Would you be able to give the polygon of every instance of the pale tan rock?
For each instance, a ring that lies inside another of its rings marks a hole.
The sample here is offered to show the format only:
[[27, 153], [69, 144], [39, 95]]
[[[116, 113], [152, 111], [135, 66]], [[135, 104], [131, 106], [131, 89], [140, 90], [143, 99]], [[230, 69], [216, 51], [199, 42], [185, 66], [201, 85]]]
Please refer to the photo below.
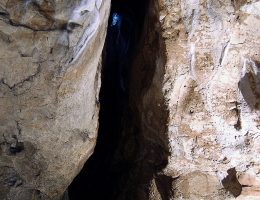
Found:
[[[137, 112], [142, 121], [140, 126], [144, 158], [158, 156], [152, 163], [157, 166], [159, 160], [164, 163], [168, 160], [167, 166], [154, 170], [154, 174], [162, 173], [172, 178], [174, 185], [172, 189], [173, 195], [166, 199], [233, 199], [237, 197], [243, 199], [255, 199], [260, 198], [257, 181], [260, 177], [259, 169], [260, 161], [260, 112], [259, 108], [260, 98], [260, 55], [260, 34], [259, 1], [254, 1], [187, 0], [154, 0], [150, 5], [149, 11], [144, 32], [144, 47], [141, 51], [142, 59], [138, 57], [134, 67], [136, 77], [138, 66], [149, 76], [148, 64], [155, 74], [147, 80], [141, 71], [141, 80], [149, 83], [140, 93], [140, 100], [134, 100]], [[158, 195], [159, 187], [170, 186], [166, 182], [156, 185], [151, 177], [151, 182], [141, 183], [150, 185], [150, 194]], [[142, 160], [143, 173], [147, 179], [147, 167], [143, 167], [148, 161]], [[247, 171], [252, 171], [251, 176], [241, 175]], [[163, 120], [164, 113], [167, 115], [167, 121]], [[135, 89], [142, 88], [138, 82]], [[248, 188], [242, 184], [247, 184], [253, 185]], [[168, 157], [162, 153], [169, 151]], [[139, 92], [133, 92], [135, 97]], [[167, 130], [163, 129], [166, 123]], [[158, 153], [152, 153], [151, 149]], [[167, 106], [163, 110], [163, 105]]]
[[[100, 66], [101, 52], [103, 48], [110, 5], [110, 1], [96, 1], [99, 6], [95, 6], [95, 1], [69, 1], [37, 0], [33, 1], [11, 0], [7, 1], [1, 0], [0, 5], [1, 14], [0, 20], [0, 105], [0, 199], [55, 199], [59, 199], [73, 179], [81, 169], [86, 160], [92, 153], [95, 145], [97, 134], [99, 105], [97, 103], [100, 85]], [[85, 10], [78, 18], [85, 22], [79, 27], [71, 27], [69, 21], [74, 18], [75, 9], [80, 9], [85, 6]]]
[[[174, 189], [180, 191], [175, 194], [174, 199], [229, 199], [233, 196], [224, 192], [220, 192], [224, 185], [223, 181], [230, 181], [229, 191], [231, 187], [242, 187], [242, 195], [249, 194], [243, 186], [243, 182], [248, 182], [252, 179], [259, 179], [259, 174], [255, 173], [249, 178], [240, 178], [238, 183], [236, 175], [247, 170], [254, 170], [254, 166], [260, 165], [259, 147], [260, 143], [259, 138], [260, 134], [259, 123], [260, 113], [259, 109], [260, 95], [259, 85], [260, 77], [259, 55], [260, 49], [259, 41], [260, 37], [259, 19], [257, 10], [258, 2], [234, 1], [220, 1], [216, 0], [204, 1], [173, 1], [160, 1], [160, 8], [168, 12], [168, 18], [161, 22], [163, 29], [162, 33], [166, 47], [167, 55], [164, 90], [169, 112], [169, 119], [168, 134], [171, 153], [168, 166], [164, 169], [168, 176], [173, 173], [178, 175], [181, 181], [184, 176], [194, 189], [189, 190], [186, 186], [178, 186]], [[198, 171], [204, 174], [205, 178], [192, 183], [192, 178], [187, 175]], [[231, 176], [228, 170], [233, 168], [237, 171], [231, 179], [224, 178]], [[235, 196], [239, 196], [241, 191], [232, 189]], [[205, 183], [212, 185], [211, 189], [206, 189]], [[190, 197], [186, 196], [188, 189]]]
[[[235, 199], [247, 200], [259, 199], [260, 159], [260, 56], [259, 2], [255, 0], [151, 0], [145, 22], [139, 51], [134, 61], [130, 86], [131, 114], [135, 117], [128, 122], [131, 126], [125, 132], [125, 143], [121, 144], [124, 159], [135, 164], [125, 183], [124, 194], [120, 194], [121, 199], [149, 199], [153, 200], [166, 199], [210, 199], [214, 200]], [[2, 0], [0, 4], [1, 19], [0, 24], [0, 145], [0, 199], [38, 199], [58, 199], [79, 171], [93, 150], [97, 129], [98, 107], [96, 103], [100, 86], [98, 64], [103, 44], [109, 5], [109, 1], [65, 1], [38, 0], [34, 1]]]

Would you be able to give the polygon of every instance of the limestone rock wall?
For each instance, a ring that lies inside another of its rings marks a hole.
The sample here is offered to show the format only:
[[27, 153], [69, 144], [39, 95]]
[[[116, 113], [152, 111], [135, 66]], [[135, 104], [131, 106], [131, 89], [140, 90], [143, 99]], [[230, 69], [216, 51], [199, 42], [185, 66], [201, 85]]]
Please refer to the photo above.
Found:
[[0, 0], [0, 199], [13, 199], [17, 200], [26, 199], [58, 199], [79, 171], [93, 151], [97, 135], [98, 117], [98, 97], [100, 85], [100, 60], [105, 36], [110, 4], [109, 0], [28, 0]]
[[[167, 131], [170, 154], [167, 165], [163, 171], [164, 175], [172, 178], [172, 194], [166, 198], [173, 199], [232, 199], [236, 197], [240, 199], [260, 199], [260, 193], [260, 68], [260, 2], [255, 0], [242, 1], [236, 0], [155, 0], [149, 14], [152, 21], [153, 13], [158, 13], [156, 21], [160, 30], [161, 42], [166, 46], [160, 45], [163, 49], [157, 52], [165, 51], [165, 59], [163, 83], [159, 82], [154, 78], [153, 83], [158, 86], [158, 93], [148, 94], [156, 96], [162, 89], [169, 114]], [[165, 199], [161, 192], [160, 184], [156, 184], [156, 177], [155, 182], [151, 181], [150, 199]], [[150, 114], [148, 119], [160, 119], [154, 114]], [[159, 71], [160, 62], [158, 58], [155, 66]], [[156, 124], [151, 121], [152, 126]], [[163, 88], [159, 87], [163, 84]]]
[[[118, 195], [120, 200], [127, 199], [143, 200], [192, 199], [260, 199], [260, 47], [260, 2], [255, 0], [150, 0], [141, 41], [133, 65], [130, 87], [129, 112], [119, 149], [120, 158], [132, 164], [129, 171], [122, 179], [122, 190]], [[100, 84], [100, 57], [103, 46], [110, 4], [110, 0], [64, 0], [0, 0], [0, 199], [18, 200], [23, 199], [59, 199], [62, 194], [93, 151], [97, 135], [98, 107], [98, 96]]]
[[153, 200], [183, 199], [188, 200], [205, 200], [248, 199], [252, 200], [260, 198], [260, 108], [260, 47], [259, 43], [260, 35], [260, 1], [214, 0], [151, 0], [149, 6], [143, 29], [142, 37], [133, 63], [130, 83], [129, 118], [125, 129], [120, 151], [124, 160], [132, 164], [127, 177], [123, 181], [125, 187], [118, 199], [123, 200], [127, 199], [140, 200], [148, 199]]

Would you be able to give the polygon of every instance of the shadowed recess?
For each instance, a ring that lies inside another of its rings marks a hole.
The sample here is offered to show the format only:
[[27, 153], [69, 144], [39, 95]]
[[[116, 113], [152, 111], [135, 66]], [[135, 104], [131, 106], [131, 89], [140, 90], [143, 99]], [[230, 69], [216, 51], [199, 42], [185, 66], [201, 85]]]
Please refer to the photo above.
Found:
[[230, 168], [232, 169], [227, 170], [228, 175], [222, 180], [222, 184], [225, 189], [231, 193], [234, 197], [238, 197], [241, 194], [242, 190], [242, 186], [237, 179], [236, 173], [237, 173], [236, 169], [234, 168]]
[[103, 51], [102, 82], [99, 100], [100, 104], [99, 127], [97, 142], [93, 155], [89, 159], [79, 174], [69, 187], [69, 194], [70, 200], [83, 200], [87, 199], [92, 200], [115, 200], [122, 187], [120, 180], [123, 174], [127, 174], [130, 167], [127, 162], [121, 162], [117, 165], [116, 150], [118, 152], [119, 144], [122, 140], [122, 134], [124, 115], [127, 112], [129, 95], [129, 85], [131, 66], [142, 28], [146, 6], [146, 1], [128, 0], [121, 1], [117, 0], [112, 1], [112, 6], [109, 21], [105, 46]]

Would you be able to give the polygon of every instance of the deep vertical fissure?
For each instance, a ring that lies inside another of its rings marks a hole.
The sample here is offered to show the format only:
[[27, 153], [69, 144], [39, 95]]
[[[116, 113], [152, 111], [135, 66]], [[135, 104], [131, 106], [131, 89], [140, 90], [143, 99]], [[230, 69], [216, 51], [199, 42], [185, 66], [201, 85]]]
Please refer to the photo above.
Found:
[[123, 132], [125, 121], [129, 106], [129, 88], [131, 77], [131, 71], [132, 61], [135, 56], [139, 41], [148, 1], [128, 0], [112, 0], [111, 12], [108, 25], [107, 37], [103, 52], [102, 77], [102, 82], [99, 100], [100, 104], [99, 127], [97, 142], [93, 155], [88, 160], [78, 176], [77, 176], [69, 187], [69, 195], [71, 200], [79, 200], [83, 199], [96, 200], [111, 199], [116, 200], [124, 188], [123, 184], [124, 177], [128, 177], [130, 168], [132, 163], [118, 158], [118, 155], [122, 153], [120, 146], [124, 139]]

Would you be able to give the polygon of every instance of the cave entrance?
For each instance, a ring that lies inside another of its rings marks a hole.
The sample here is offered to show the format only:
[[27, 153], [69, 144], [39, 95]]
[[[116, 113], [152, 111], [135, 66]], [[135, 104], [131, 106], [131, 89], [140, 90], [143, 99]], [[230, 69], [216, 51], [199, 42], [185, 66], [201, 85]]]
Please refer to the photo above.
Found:
[[116, 156], [122, 139], [122, 132], [125, 115], [127, 113], [129, 94], [129, 76], [133, 59], [138, 46], [139, 36], [141, 33], [147, 6], [147, 1], [143, 0], [112, 0], [111, 14], [110, 14], [106, 40], [103, 52], [102, 81], [99, 100], [100, 101], [99, 128], [97, 142], [93, 155], [88, 160], [79, 174], [70, 185], [68, 190], [70, 200], [115, 200], [120, 192], [123, 188], [122, 183], [122, 177], [126, 176], [130, 167], [129, 163], [118, 161]]

